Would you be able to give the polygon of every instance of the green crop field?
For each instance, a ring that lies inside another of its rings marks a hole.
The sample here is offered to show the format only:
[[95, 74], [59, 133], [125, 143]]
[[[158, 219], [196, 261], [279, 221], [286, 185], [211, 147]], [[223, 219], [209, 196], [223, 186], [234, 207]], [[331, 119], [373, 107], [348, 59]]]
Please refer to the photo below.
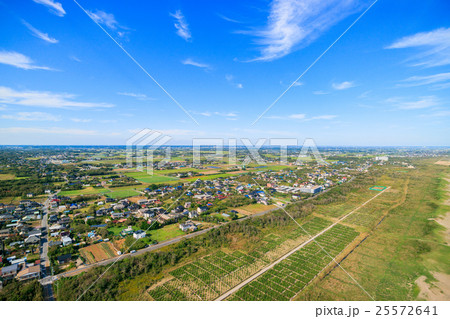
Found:
[[[215, 253], [176, 269], [170, 272], [174, 279], [157, 285], [149, 290], [150, 296], [155, 300], [212, 300], [216, 298], [221, 294], [233, 287], [243, 280], [305, 240], [307, 236], [300, 227], [295, 226], [293, 230], [282, 236], [270, 234], [265, 237], [261, 245], [249, 252], [237, 251], [230, 253], [219, 251]], [[315, 234], [328, 226], [331, 222], [316, 217], [306, 222], [303, 226], [306, 231], [311, 234]]]
[[110, 192], [108, 189], [102, 188], [100, 188], [88, 187], [83, 189], [77, 190], [60, 191], [59, 195], [64, 196], [70, 196], [87, 195], [100, 194], [104, 194]]
[[322, 271], [328, 264], [333, 263], [333, 259], [349, 244], [355, 239], [358, 234], [354, 229], [338, 224], [320, 236], [314, 241], [308, 244], [288, 257], [260, 276], [255, 280], [246, 285], [227, 299], [235, 301], [240, 300], [250, 301], [265, 300], [286, 301], [291, 299]]
[[139, 195], [140, 194], [138, 191], [131, 189], [123, 189], [121, 190], [115, 190], [107, 194], [108, 196], [109, 197], [117, 199], [125, 198]]
[[[419, 294], [421, 289], [416, 283], [419, 277], [425, 278], [431, 285], [440, 284], [433, 274], [450, 274], [450, 249], [442, 235], [442, 228], [433, 219], [444, 213], [448, 212], [448, 207], [442, 204], [445, 200], [444, 187], [440, 180], [449, 175], [448, 168], [422, 162], [419, 169], [409, 171], [408, 177], [400, 172], [396, 173], [387, 171], [382, 178], [383, 185], [392, 186], [389, 190], [375, 200], [376, 210], [364, 209], [349, 218], [348, 222], [355, 224], [362, 225], [377, 223], [383, 214], [384, 218], [374, 233], [367, 238], [359, 247], [342, 262], [342, 267], [376, 300], [412, 300], [424, 298]], [[303, 293], [298, 296], [298, 300], [371, 300], [341, 269], [337, 268], [329, 276], [305, 289]]]
[[159, 229], [149, 231], [148, 233], [149, 233], [151, 239], [160, 242], [174, 238], [186, 234], [182, 231], [181, 231], [177, 224], [171, 224]]
[[134, 178], [139, 181], [145, 183], [164, 183], [166, 182], [178, 180], [178, 178], [166, 176], [158, 175], [160, 174], [150, 175], [145, 172], [125, 172], [124, 174], [127, 176]]

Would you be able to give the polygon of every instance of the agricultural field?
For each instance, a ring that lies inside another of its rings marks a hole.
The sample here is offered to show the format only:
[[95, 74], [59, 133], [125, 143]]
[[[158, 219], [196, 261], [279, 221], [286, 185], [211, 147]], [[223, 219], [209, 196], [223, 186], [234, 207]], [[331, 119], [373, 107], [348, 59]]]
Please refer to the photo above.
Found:
[[[438, 223], [448, 211], [445, 201], [448, 195], [443, 191], [446, 187], [445, 178], [450, 175], [445, 167], [432, 164], [430, 159], [429, 163], [421, 163], [420, 168], [403, 173], [398, 171], [390, 174], [390, 189], [374, 201], [383, 212], [384, 219], [370, 236], [342, 262], [342, 267], [376, 300], [450, 300], [450, 293], [444, 284], [450, 277], [450, 249], [444, 236], [445, 228]], [[337, 268], [322, 280], [313, 284], [297, 297], [298, 300], [371, 300], [341, 269]], [[357, 224], [363, 224], [368, 215], [381, 213], [365, 209], [350, 217], [348, 221]], [[385, 205], [388, 200], [395, 205]]]
[[[299, 245], [306, 240], [308, 236], [299, 227], [295, 227], [292, 231], [282, 236], [272, 234], [268, 234], [260, 245], [251, 251], [246, 251], [236, 250], [231, 252], [219, 251], [178, 268], [170, 272], [169, 280], [162, 281], [149, 288], [148, 292], [152, 299], [157, 300], [213, 300], [231, 288], [235, 286], [262, 268]], [[307, 222], [303, 226], [308, 233], [313, 234], [317, 233], [331, 224], [329, 221], [318, 218], [313, 218]]]
[[349, 227], [338, 224], [318, 237], [313, 241], [294, 253], [230, 296], [227, 300], [238, 301], [257, 301], [261, 300], [268, 301], [285, 301], [290, 300], [320, 273], [329, 263], [334, 263], [333, 259], [347, 246], [356, 238], [359, 233]]
[[0, 174], [0, 180], [12, 180], [16, 178], [17, 177], [13, 174]]
[[59, 194], [59, 195], [64, 196], [70, 196], [87, 195], [100, 194], [104, 194], [110, 192], [108, 189], [102, 188], [87, 187], [79, 190], [75, 190], [61, 191]]
[[153, 175], [150, 175], [145, 172], [139, 172], [134, 171], [130, 172], [123, 172], [126, 176], [134, 178], [139, 181], [145, 183], [162, 183], [179, 180], [178, 179], [178, 178], [166, 176], [162, 176], [159, 171]]
[[104, 242], [92, 245], [87, 247], [80, 249], [80, 255], [85, 259], [86, 263], [90, 264], [117, 256], [116, 250], [114, 246], [111, 242]]
[[149, 233], [151, 239], [160, 242], [174, 238], [186, 234], [182, 231], [181, 231], [177, 224], [171, 224], [163, 227], [159, 229], [149, 231], [148, 233]]
[[278, 206], [272, 205], [255, 204], [252, 204], [248, 205], [233, 209], [245, 215], [251, 215], [263, 212], [264, 211], [265, 211], [276, 208]]

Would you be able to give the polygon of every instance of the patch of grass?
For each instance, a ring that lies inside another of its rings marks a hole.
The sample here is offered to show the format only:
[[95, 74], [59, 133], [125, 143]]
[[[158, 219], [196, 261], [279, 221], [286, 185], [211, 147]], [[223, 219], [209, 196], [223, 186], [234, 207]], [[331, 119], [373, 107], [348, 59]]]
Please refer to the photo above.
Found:
[[160, 242], [174, 238], [182, 235], [186, 233], [180, 230], [178, 224], [170, 224], [172, 225], [163, 226], [165, 227], [156, 230], [152, 230], [147, 233], [149, 234], [151, 239]]
[[100, 194], [104, 194], [110, 192], [108, 189], [102, 188], [100, 188], [88, 187], [83, 189], [77, 190], [72, 190], [62, 191], [58, 194], [61, 196], [72, 196], [85, 195]]
[[12, 180], [16, 178], [17, 177], [13, 174], [0, 174], [0, 180]]
[[124, 173], [126, 176], [134, 178], [139, 181], [145, 183], [154, 184], [159, 183], [163, 183], [171, 181], [178, 180], [178, 179], [174, 177], [164, 176], [160, 175], [162, 171], [158, 171], [158, 174], [150, 175], [144, 172], [128, 172]]
[[139, 192], [135, 190], [131, 189], [125, 189], [121, 190], [116, 190], [109, 193], [108, 192], [108, 196], [115, 199], [120, 199], [135, 196], [139, 195]]

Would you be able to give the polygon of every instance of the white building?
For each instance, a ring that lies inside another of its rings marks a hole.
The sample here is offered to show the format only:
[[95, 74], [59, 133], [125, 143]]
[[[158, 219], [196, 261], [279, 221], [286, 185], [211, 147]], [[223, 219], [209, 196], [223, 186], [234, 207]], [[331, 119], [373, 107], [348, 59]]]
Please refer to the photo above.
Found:
[[145, 238], [146, 236], [146, 235], [145, 231], [141, 230], [139, 230], [135, 232], [134, 231], [133, 236], [136, 240], [137, 239]]

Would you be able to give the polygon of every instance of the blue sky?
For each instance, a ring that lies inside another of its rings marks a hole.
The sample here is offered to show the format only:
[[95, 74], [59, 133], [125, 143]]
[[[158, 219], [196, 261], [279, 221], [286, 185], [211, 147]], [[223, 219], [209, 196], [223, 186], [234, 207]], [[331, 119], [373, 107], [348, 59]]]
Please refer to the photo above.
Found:
[[[374, 2], [365, 0], [191, 1], [115, 1], [77, 0], [86, 12], [71, 0], [0, 0], [0, 144], [101, 144], [122, 145], [135, 132], [144, 128], [159, 130], [173, 137], [171, 144], [191, 144], [191, 138], [286, 138], [314, 138], [318, 145], [449, 145], [450, 51], [450, 3], [445, 0], [437, 1], [379, 0], [343, 35], [344, 31]], [[121, 50], [120, 45], [147, 71], [148, 75]], [[265, 114], [260, 116], [287, 88], [286, 92]], [[299, 81], [289, 89], [290, 85], [307, 69]], [[324, 55], [325, 50], [339, 38]], [[316, 64], [308, 68], [320, 56]]]

